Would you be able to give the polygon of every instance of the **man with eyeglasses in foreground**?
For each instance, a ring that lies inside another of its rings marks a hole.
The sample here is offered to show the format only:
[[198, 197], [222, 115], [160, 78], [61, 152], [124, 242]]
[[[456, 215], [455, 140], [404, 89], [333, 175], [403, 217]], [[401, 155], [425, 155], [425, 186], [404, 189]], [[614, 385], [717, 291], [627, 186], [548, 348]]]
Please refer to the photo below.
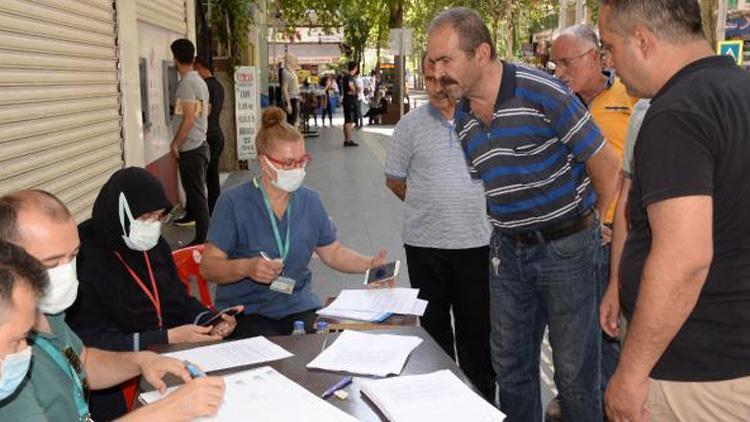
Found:
[[318, 254], [323, 263], [336, 270], [347, 273], [364, 273], [367, 269], [385, 263], [386, 252], [382, 249], [376, 257], [364, 256], [342, 245], [336, 238], [335, 229], [317, 193], [303, 184], [306, 166], [312, 158], [306, 154], [304, 140], [298, 129], [286, 123], [283, 109], [271, 107], [263, 112], [261, 128], [255, 139], [261, 175], [251, 181], [229, 189], [220, 196], [213, 215], [201, 264], [201, 273], [206, 280], [219, 284], [216, 294], [216, 305], [219, 309], [244, 304], [245, 313], [237, 316], [237, 326], [232, 338], [243, 338], [261, 335], [287, 335], [291, 333], [295, 321], [303, 321], [307, 330], [312, 331], [312, 326], [321, 303], [312, 291], [312, 274], [308, 266], [314, 252]]
[[52, 195], [42, 191], [21, 191], [0, 197], [0, 241], [10, 242], [24, 249], [47, 268], [49, 286], [38, 302], [38, 310], [29, 339], [32, 349], [33, 366], [15, 393], [0, 402], [0, 420], [37, 421], [90, 421], [87, 391], [110, 388], [140, 375], [150, 384], [160, 390], [167, 390], [162, 378], [169, 373], [181, 378], [187, 384], [165, 399], [153, 405], [144, 407], [120, 419], [126, 421], [186, 421], [215, 414], [222, 400], [224, 387], [222, 378], [210, 377], [192, 380], [182, 361], [160, 356], [152, 352], [110, 352], [84, 346], [81, 340], [65, 323], [65, 310], [75, 302], [78, 290], [75, 262], [80, 243], [75, 221], [65, 205]]

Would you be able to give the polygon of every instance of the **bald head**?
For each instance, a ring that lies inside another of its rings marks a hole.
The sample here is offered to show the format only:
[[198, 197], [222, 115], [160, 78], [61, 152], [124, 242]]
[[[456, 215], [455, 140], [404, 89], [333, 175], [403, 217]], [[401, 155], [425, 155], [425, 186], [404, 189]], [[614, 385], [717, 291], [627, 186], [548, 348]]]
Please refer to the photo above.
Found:
[[67, 208], [60, 200], [50, 193], [40, 190], [22, 190], [0, 197], [0, 240], [11, 242], [16, 242], [20, 240], [21, 232], [18, 222], [20, 214], [25, 211], [33, 211], [46, 217], [52, 221], [58, 223], [65, 222], [72, 219], [72, 215]]
[[24, 190], [0, 197], [0, 240], [9, 242], [19, 245], [49, 268], [67, 263], [75, 257], [78, 251], [79, 241], [76, 223], [69, 211], [59, 199], [49, 193], [38, 190]]

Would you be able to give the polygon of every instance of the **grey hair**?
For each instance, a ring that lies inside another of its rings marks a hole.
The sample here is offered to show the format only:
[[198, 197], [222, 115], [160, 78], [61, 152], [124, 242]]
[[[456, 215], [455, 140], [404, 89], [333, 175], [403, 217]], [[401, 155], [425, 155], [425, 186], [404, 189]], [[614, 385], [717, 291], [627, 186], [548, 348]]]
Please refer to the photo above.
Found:
[[489, 45], [491, 49], [490, 59], [496, 59], [496, 49], [491, 37], [489, 30], [481, 17], [475, 10], [463, 7], [456, 7], [444, 11], [435, 16], [428, 27], [428, 34], [434, 30], [446, 26], [450, 26], [455, 30], [459, 37], [459, 42], [461, 50], [471, 56], [475, 55], [476, 50], [481, 44], [485, 43]]
[[630, 33], [636, 25], [643, 25], [660, 38], [672, 42], [684, 40], [686, 36], [696, 38], [704, 38], [703, 27], [702, 23], [700, 5], [698, 0], [600, 0], [602, 5], [610, 7], [612, 11], [611, 23], [622, 33]]
[[560, 35], [572, 35], [581, 40], [587, 43], [589, 43], [598, 50], [599, 48], [599, 37], [591, 26], [585, 25], [574, 25], [563, 30]]

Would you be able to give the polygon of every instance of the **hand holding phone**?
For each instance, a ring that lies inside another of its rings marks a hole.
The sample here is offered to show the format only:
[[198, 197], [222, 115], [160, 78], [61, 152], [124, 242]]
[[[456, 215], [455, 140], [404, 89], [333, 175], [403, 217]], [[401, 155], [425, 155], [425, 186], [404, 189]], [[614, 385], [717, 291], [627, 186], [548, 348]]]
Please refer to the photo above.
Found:
[[238, 314], [244, 310], [244, 306], [240, 305], [236, 306], [223, 309], [213, 314], [209, 319], [199, 325], [206, 327], [209, 326], [215, 326], [224, 321], [222, 315], [226, 315], [232, 317]]
[[400, 268], [400, 260], [395, 261], [376, 266], [371, 268], [366, 271], [365, 276], [364, 285], [368, 285], [372, 283], [376, 283], [395, 279], [398, 275]]

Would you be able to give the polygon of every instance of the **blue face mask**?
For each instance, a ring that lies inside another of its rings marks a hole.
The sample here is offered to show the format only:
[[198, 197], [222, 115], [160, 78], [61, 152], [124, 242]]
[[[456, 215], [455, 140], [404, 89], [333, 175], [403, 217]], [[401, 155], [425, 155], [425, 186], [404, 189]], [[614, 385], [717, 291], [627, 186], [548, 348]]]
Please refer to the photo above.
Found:
[[24, 350], [6, 356], [2, 361], [0, 369], [0, 400], [3, 400], [14, 393], [23, 380], [29, 368], [32, 355], [31, 348], [27, 346]]

